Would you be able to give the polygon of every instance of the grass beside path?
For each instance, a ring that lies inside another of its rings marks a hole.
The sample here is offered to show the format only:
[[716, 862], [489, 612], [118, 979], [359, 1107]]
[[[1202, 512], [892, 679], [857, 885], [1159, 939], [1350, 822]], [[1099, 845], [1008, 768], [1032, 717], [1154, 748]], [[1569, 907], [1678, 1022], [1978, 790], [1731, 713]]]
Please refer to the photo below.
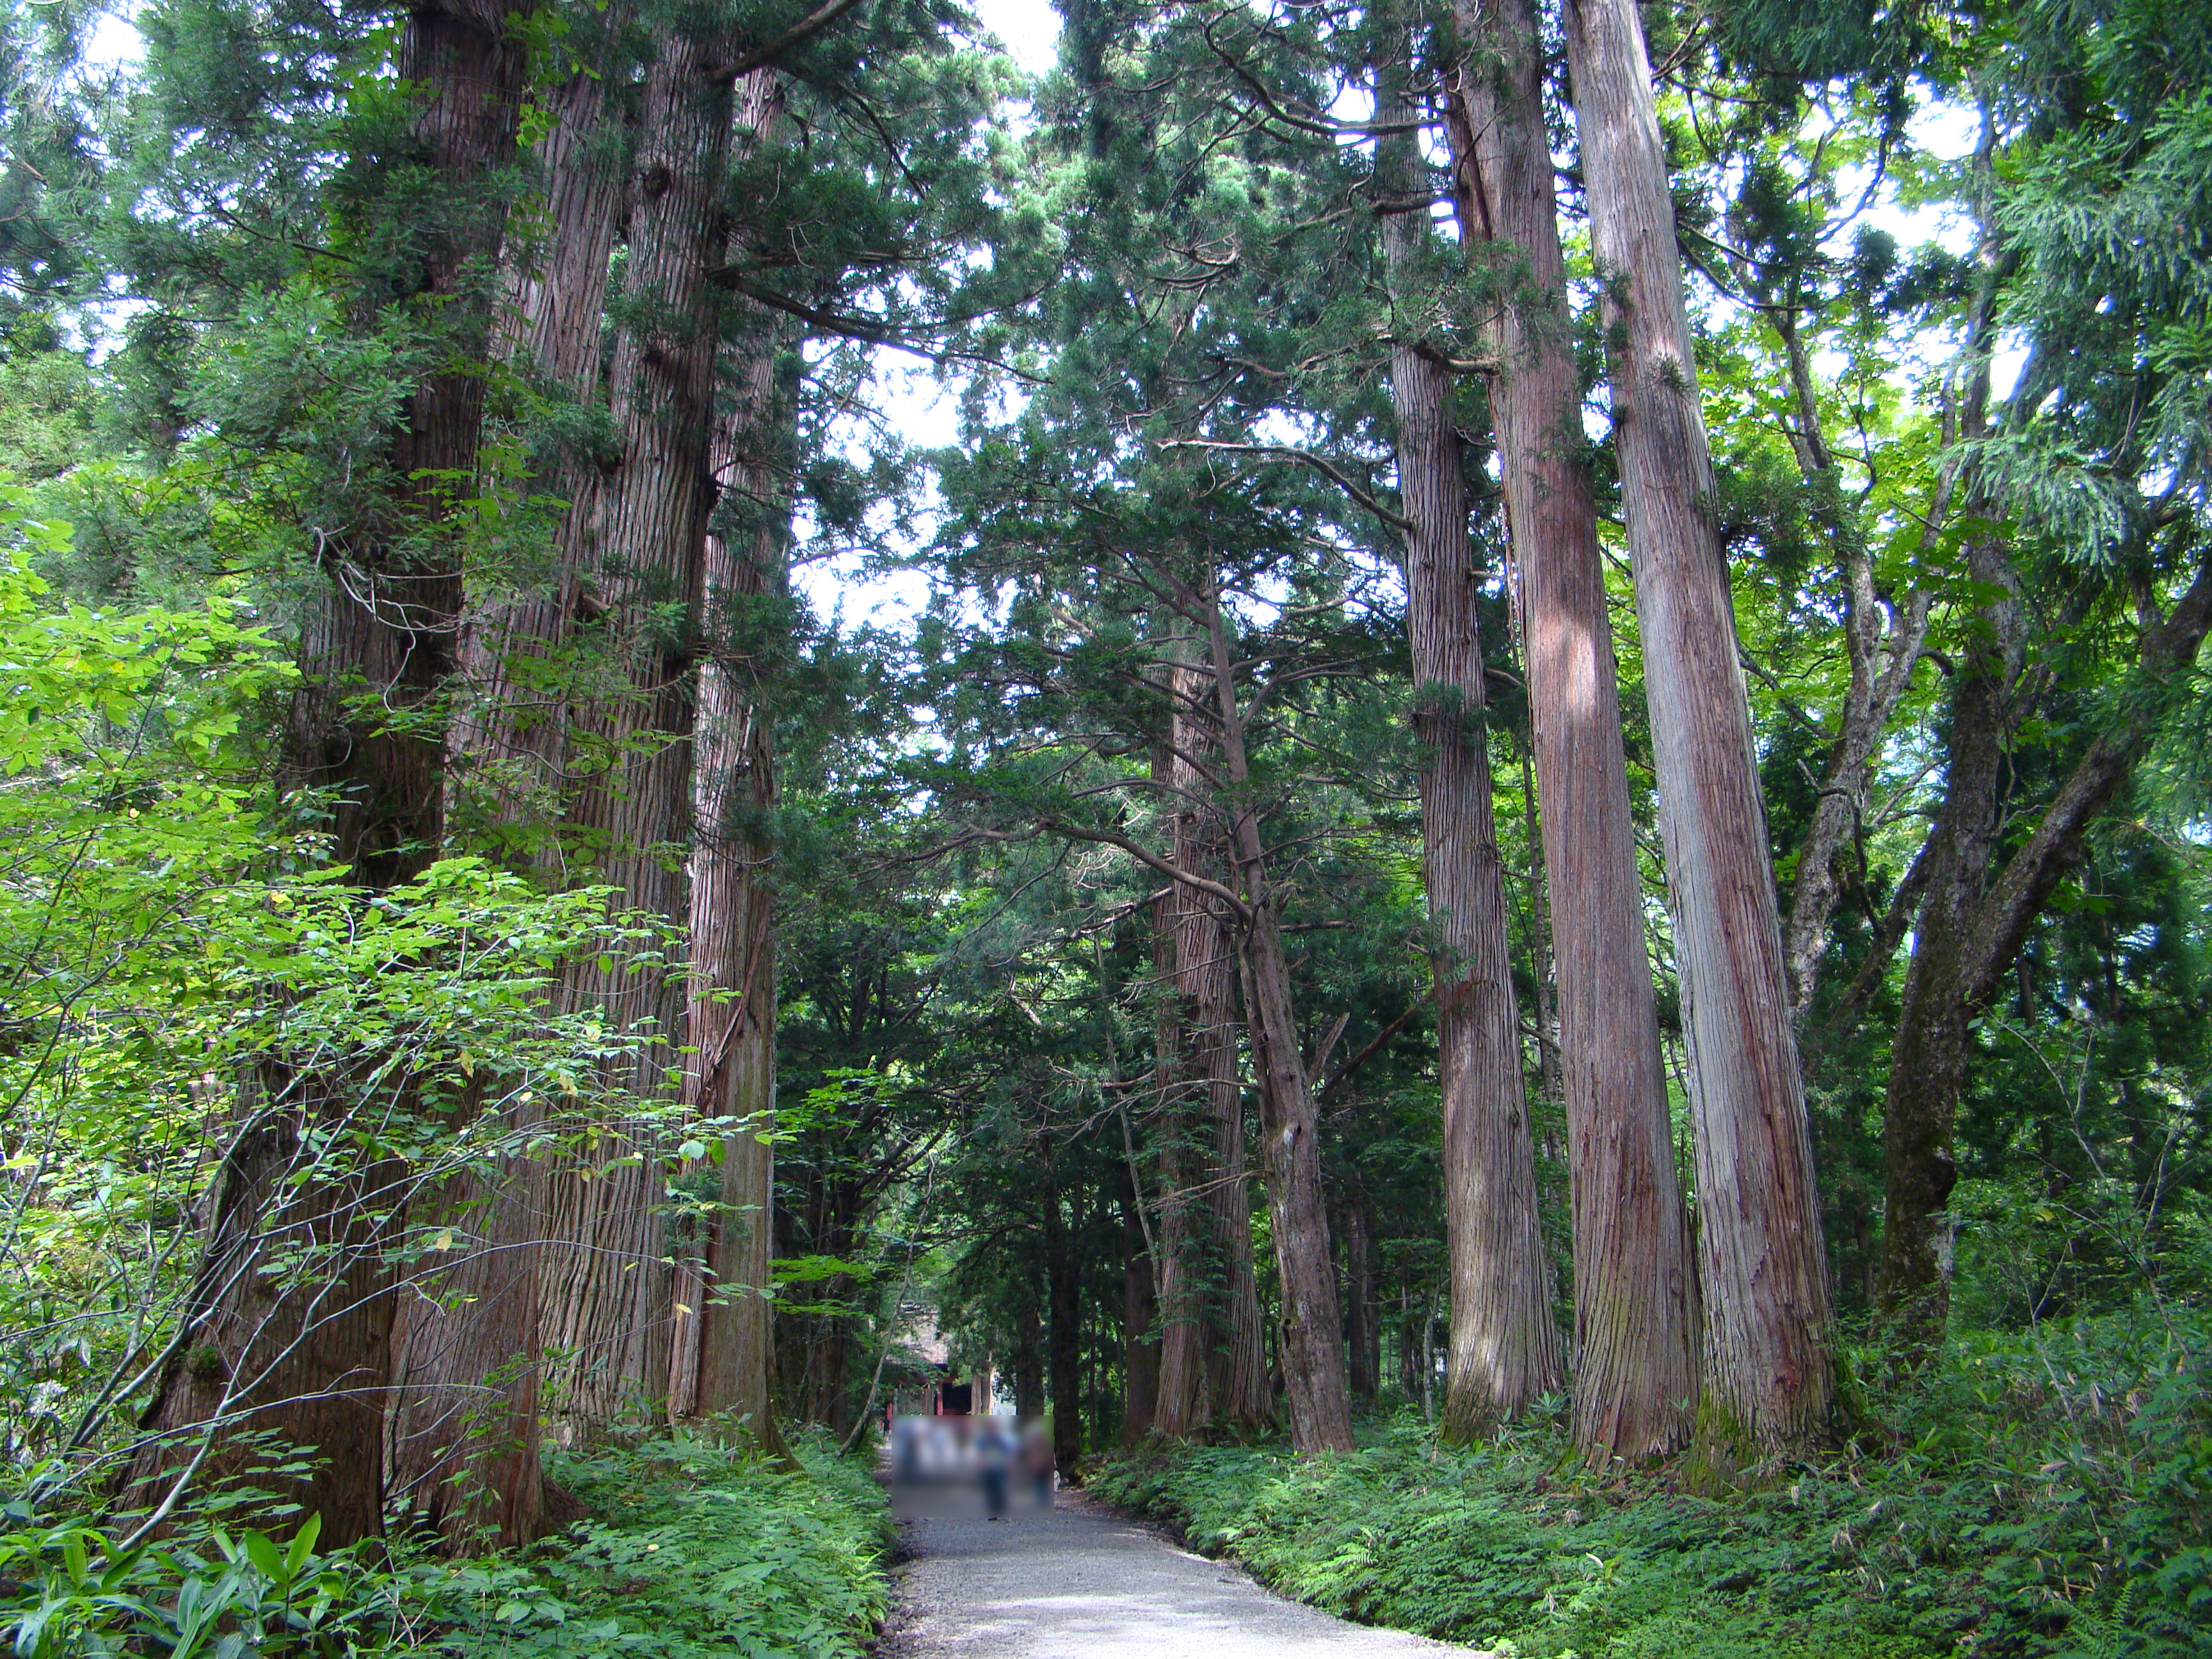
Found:
[[1717, 1499], [1685, 1496], [1659, 1476], [1591, 1475], [1550, 1421], [1522, 1425], [1461, 1452], [1439, 1449], [1412, 1412], [1372, 1426], [1359, 1453], [1302, 1462], [1279, 1449], [1187, 1446], [1106, 1465], [1090, 1485], [1105, 1500], [1178, 1524], [1196, 1549], [1232, 1556], [1278, 1590], [1348, 1618], [1420, 1632], [1511, 1659], [1913, 1659], [1924, 1656], [2176, 1659], [2212, 1653], [2212, 1426], [2207, 1416], [2205, 1328], [2118, 1317], [2021, 1337], [1954, 1342], [1939, 1372], [1875, 1406], [1895, 1443], [1813, 1468], [1777, 1472], [1765, 1489]]

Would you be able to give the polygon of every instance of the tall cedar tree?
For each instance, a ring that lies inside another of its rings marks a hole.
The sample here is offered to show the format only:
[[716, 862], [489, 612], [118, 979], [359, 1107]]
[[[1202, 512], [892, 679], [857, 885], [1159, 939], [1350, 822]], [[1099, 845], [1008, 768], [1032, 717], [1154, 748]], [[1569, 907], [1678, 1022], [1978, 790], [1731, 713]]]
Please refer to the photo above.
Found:
[[1595, 259], [1605, 280], [1610, 389], [1644, 661], [1686, 1023], [1699, 1200], [1698, 1247], [1705, 1335], [1700, 1440], [1713, 1460], [1810, 1449], [1830, 1439], [1835, 1404], [1830, 1291], [1802, 1083], [1790, 1021], [1778, 913], [1729, 588], [1712, 502], [1714, 489], [1667, 167], [1640, 19], [1632, 0], [1566, 0], [1565, 27]]
[[1577, 1365], [1573, 1388], [1576, 1440], [1592, 1456], [1644, 1460], [1674, 1454], [1688, 1442], [1697, 1397], [1697, 1273], [1674, 1162], [1632, 813], [1614, 656], [1566, 307], [1565, 271], [1543, 101], [1543, 56], [1534, 11], [1522, 0], [1459, 8], [1460, 64], [1447, 106], [1462, 233], [1484, 262], [1498, 366], [1489, 390], [1527, 634], [1527, 669], [1558, 993], [1559, 1046], [1571, 1141]]
[[1463, 1440], [1559, 1388], [1565, 1382], [1538, 1217], [1536, 1183], [1489, 763], [1482, 643], [1476, 612], [1479, 574], [1468, 526], [1469, 503], [1449, 353], [1423, 336], [1421, 275], [1430, 240], [1431, 188], [1417, 155], [1414, 109], [1404, 89], [1412, 68], [1403, 33], [1377, 71], [1376, 187], [1394, 311], [1389, 366], [1404, 528], [1407, 627], [1412, 653], [1415, 717], [1423, 750], [1420, 781], [1424, 868], [1433, 947], [1451, 1307], [1443, 1433]]

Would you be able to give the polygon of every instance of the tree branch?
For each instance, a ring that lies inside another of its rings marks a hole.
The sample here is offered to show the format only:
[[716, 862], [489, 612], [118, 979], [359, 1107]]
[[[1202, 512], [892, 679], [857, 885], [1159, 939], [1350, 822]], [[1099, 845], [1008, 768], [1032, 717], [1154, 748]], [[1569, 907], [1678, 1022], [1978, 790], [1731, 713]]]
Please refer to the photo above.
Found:
[[[2076, 857], [2086, 829], [2109, 805], [2151, 741], [2156, 724], [2154, 710], [2139, 706], [2098, 736], [2046, 809], [2036, 828], [1978, 905], [1969, 929], [1961, 978], [1966, 1005], [1979, 1007], [1995, 996], [2035, 920]], [[2139, 653], [2138, 674], [2156, 684], [2191, 665], [2212, 623], [2212, 549], [2201, 556], [2196, 577], [2164, 623], [2147, 633]]]
[[1300, 461], [1322, 474], [1363, 507], [1402, 533], [1413, 529], [1413, 520], [1385, 507], [1325, 459], [1311, 452], [1287, 446], [1237, 443], [1221, 441], [1189, 439], [1164, 441], [1158, 447], [1164, 450], [1188, 448], [1273, 456]]
[[769, 40], [742, 53], [732, 59], [711, 63], [707, 72], [714, 79], [734, 79], [770, 63], [784, 52], [818, 33], [861, 3], [861, 0], [826, 0], [823, 5]]
[[1131, 839], [1115, 832], [1079, 826], [1053, 819], [1040, 819], [1037, 825], [1042, 831], [1116, 848], [1175, 881], [1206, 895], [1228, 906], [1242, 925], [1249, 926], [1253, 910], [1231, 890], [1220, 883], [1184, 871]]

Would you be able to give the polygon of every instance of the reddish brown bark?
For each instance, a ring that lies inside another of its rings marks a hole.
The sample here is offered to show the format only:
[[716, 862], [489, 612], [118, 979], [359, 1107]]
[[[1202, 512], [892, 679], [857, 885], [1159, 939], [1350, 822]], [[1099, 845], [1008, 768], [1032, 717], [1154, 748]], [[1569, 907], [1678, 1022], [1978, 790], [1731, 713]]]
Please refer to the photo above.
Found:
[[1158, 1393], [1161, 1345], [1154, 1332], [1157, 1306], [1154, 1264], [1138, 1206], [1142, 1198], [1134, 1189], [1135, 1170], [1131, 1169], [1132, 1190], [1121, 1200], [1124, 1258], [1121, 1332], [1124, 1387], [1121, 1440], [1124, 1447], [1134, 1447], [1152, 1431]]
[[[441, 748], [417, 718], [444, 690], [462, 590], [458, 551], [443, 531], [445, 484], [474, 474], [483, 423], [491, 307], [477, 273], [495, 256], [507, 205], [496, 178], [512, 154], [526, 67], [510, 0], [455, 0], [411, 10], [400, 46], [399, 76], [422, 90], [406, 164], [426, 169], [442, 186], [422, 223], [413, 289], [400, 299], [442, 331], [447, 370], [419, 381], [404, 403], [384, 462], [400, 486], [392, 520], [322, 550], [328, 584], [310, 600], [299, 642], [305, 683], [290, 711], [289, 766], [297, 781], [331, 791], [335, 854], [363, 886], [404, 883], [436, 857], [442, 832]], [[353, 1152], [349, 1130], [410, 1102], [380, 1098], [365, 1079], [277, 1072], [255, 1080], [209, 1206], [209, 1240], [187, 1312], [142, 1425], [145, 1436], [125, 1478], [133, 1500], [158, 1507], [174, 1499], [187, 1479], [234, 1479], [269, 1457], [240, 1443], [241, 1434], [314, 1449], [314, 1472], [275, 1481], [283, 1498], [321, 1516], [324, 1540], [342, 1546], [380, 1530], [383, 1418], [390, 1376], [393, 1280], [386, 1260], [409, 1196], [401, 1165]]]
[[[1154, 1089], [1157, 1102], [1154, 1116], [1160, 1182], [1158, 1321], [1161, 1334], [1150, 1429], [1168, 1438], [1185, 1438], [1201, 1430], [1212, 1415], [1208, 1359], [1211, 1323], [1206, 1290], [1206, 1203], [1200, 1193], [1206, 1159], [1197, 1151], [1205, 1111], [1188, 1078], [1185, 994], [1177, 964], [1183, 896], [1172, 885], [1151, 905], [1156, 995]], [[1174, 858], [1188, 836], [1189, 804], [1171, 797], [1166, 857]], [[1177, 772], [1173, 743], [1160, 745], [1154, 757], [1153, 777], [1164, 789], [1172, 787]]]
[[[1379, 141], [1376, 173], [1393, 296], [1392, 387], [1405, 543], [1403, 559], [1416, 726], [1421, 739], [1421, 823], [1438, 1037], [1446, 1226], [1451, 1304], [1447, 1390], [1440, 1430], [1448, 1440], [1466, 1440], [1564, 1383], [1538, 1218], [1536, 1188], [1484, 715], [1484, 665], [1477, 618], [1478, 583], [1449, 355], [1431, 343], [1419, 286], [1431, 197], [1409, 133]], [[1402, 66], [1383, 66], [1376, 118], [1384, 125], [1411, 122], [1413, 107], [1397, 89]]]
[[[693, 641], [665, 617], [695, 602], [713, 489], [708, 462], [720, 307], [709, 276], [724, 255], [719, 199], [730, 148], [733, 88], [720, 70], [721, 42], [688, 31], [665, 38], [643, 88], [628, 231], [622, 315], [613, 342], [611, 414], [621, 437], [621, 462], [597, 490], [592, 525], [599, 556], [589, 597], [618, 680], [613, 696], [576, 722], [582, 780], [570, 826], [597, 877], [618, 889], [622, 906], [680, 928], [689, 913], [684, 857], [690, 839]], [[572, 1436], [588, 1436], [665, 1399], [672, 1346], [672, 1295], [662, 1206], [664, 1147], [633, 1123], [614, 1123], [550, 1176], [544, 1334], [547, 1350], [563, 1358], [550, 1378], [554, 1408]], [[632, 1055], [607, 1067], [605, 1085], [639, 1100], [658, 1095], [685, 1018], [684, 979], [656, 955], [638, 952], [585, 964], [567, 988], [572, 1006], [603, 1008], [610, 1034], [633, 1044]]]
[[[1175, 982], [1182, 1001], [1187, 1074], [1196, 1091], [1200, 1108], [1182, 1143], [1188, 1155], [1182, 1167], [1189, 1188], [1204, 1194], [1195, 1215], [1194, 1263], [1189, 1272], [1203, 1304], [1204, 1370], [1176, 1427], [1170, 1428], [1164, 1396], [1162, 1432], [1177, 1435], [1194, 1433], [1217, 1415], [1241, 1431], [1258, 1431], [1273, 1422], [1275, 1409], [1267, 1375], [1264, 1322], [1258, 1295], [1250, 1227], [1250, 1180], [1245, 1140], [1244, 1087], [1238, 1037], [1237, 945], [1212, 901], [1202, 894], [1180, 885], [1176, 892]], [[1174, 860], [1180, 869], [1215, 876], [1225, 874], [1225, 849], [1212, 805], [1218, 793], [1220, 755], [1212, 673], [1184, 662], [1170, 673], [1172, 797], [1176, 803]], [[1188, 655], [1192, 641], [1177, 647]]]
[[[404, 1285], [394, 1321], [395, 1391], [387, 1435], [387, 1483], [392, 1499], [457, 1548], [482, 1540], [514, 1548], [535, 1536], [540, 1521], [538, 1314], [546, 1171], [534, 1157], [501, 1156], [494, 1170], [462, 1173], [416, 1202], [411, 1234], [422, 1252]], [[569, 498], [544, 569], [477, 572], [458, 636], [453, 715], [446, 736], [447, 836], [464, 848], [482, 842], [550, 882], [560, 880], [567, 726], [556, 662], [573, 648], [596, 466], [570, 456], [551, 483]], [[537, 156], [549, 236], [544, 246], [515, 249], [507, 353], [550, 391], [586, 405], [599, 394], [599, 320], [623, 182], [603, 126], [608, 64], [598, 73], [577, 75], [551, 95], [555, 121]], [[542, 1118], [542, 1109], [515, 1106], [502, 1127], [512, 1137]]]
[[1252, 805], [1244, 727], [1226, 625], [1217, 596], [1203, 601], [1224, 781], [1231, 803], [1231, 850], [1243, 905], [1236, 952], [1261, 1102], [1261, 1162], [1269, 1205], [1281, 1297], [1281, 1364], [1292, 1444], [1301, 1455], [1353, 1449], [1342, 1326], [1322, 1173], [1318, 1117], [1303, 1060], [1288, 967], [1255, 805]]
[[[689, 944], [691, 963], [685, 1058], [685, 1105], [719, 1127], [722, 1154], [717, 1207], [704, 1218], [696, 1253], [679, 1263], [670, 1405], [672, 1419], [727, 1417], [758, 1439], [776, 1444], [769, 1401], [776, 999], [771, 816], [776, 796], [770, 680], [758, 656], [787, 582], [782, 553], [788, 531], [789, 412], [777, 386], [777, 366], [787, 331], [764, 313], [749, 310], [726, 354], [730, 371], [714, 462], [721, 499], [704, 551], [702, 625], [708, 645], [700, 661], [694, 742]], [[771, 71], [750, 75], [738, 95], [738, 132], [750, 143], [767, 138], [778, 118], [781, 93]]]
[[[538, 1419], [540, 1373], [536, 1352], [538, 1308], [538, 1168], [527, 1157], [501, 1152], [486, 1157], [479, 1168], [454, 1175], [418, 1200], [410, 1219], [414, 1260], [405, 1271], [394, 1320], [392, 1404], [386, 1454], [387, 1507], [407, 1510], [452, 1549], [520, 1547], [538, 1535], [543, 1508]], [[543, 1118], [538, 1106], [519, 1103], [497, 1114], [499, 1136], [511, 1140]]]
[[1459, 5], [1461, 33], [1482, 56], [1463, 70], [1448, 109], [1462, 234], [1482, 257], [1494, 289], [1496, 368], [1490, 398], [1521, 592], [1544, 860], [1554, 942], [1561, 1079], [1571, 1139], [1576, 1315], [1574, 1419], [1577, 1443], [1593, 1457], [1644, 1460], [1678, 1451], [1689, 1439], [1697, 1396], [1695, 1268], [1674, 1156], [1644, 918], [1608, 611], [1565, 303], [1565, 277], [1542, 99], [1542, 52], [1526, 0]]
[[1802, 1085], [1790, 1020], [1778, 908], [1725, 562], [1712, 510], [1713, 487], [1667, 168], [1635, 0], [1567, 0], [1565, 26], [1595, 258], [1604, 276], [1613, 422], [1634, 578], [1686, 1018], [1688, 1082], [1696, 1139], [1705, 1344], [1700, 1440], [1714, 1460], [1813, 1449], [1831, 1437], [1834, 1407], [1830, 1292]]

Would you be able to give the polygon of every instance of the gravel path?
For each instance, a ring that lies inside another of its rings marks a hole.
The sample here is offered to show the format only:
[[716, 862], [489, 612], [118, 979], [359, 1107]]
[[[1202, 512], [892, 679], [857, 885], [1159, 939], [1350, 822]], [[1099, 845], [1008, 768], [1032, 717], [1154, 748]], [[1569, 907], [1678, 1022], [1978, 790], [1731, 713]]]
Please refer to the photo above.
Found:
[[1050, 1511], [1022, 1510], [1000, 1522], [959, 1513], [905, 1520], [900, 1528], [909, 1559], [896, 1572], [897, 1610], [879, 1655], [884, 1659], [1376, 1659], [1446, 1652], [1444, 1645], [1407, 1634], [1351, 1625], [1267, 1591], [1234, 1568], [1181, 1550], [1075, 1492], [1064, 1492]]

